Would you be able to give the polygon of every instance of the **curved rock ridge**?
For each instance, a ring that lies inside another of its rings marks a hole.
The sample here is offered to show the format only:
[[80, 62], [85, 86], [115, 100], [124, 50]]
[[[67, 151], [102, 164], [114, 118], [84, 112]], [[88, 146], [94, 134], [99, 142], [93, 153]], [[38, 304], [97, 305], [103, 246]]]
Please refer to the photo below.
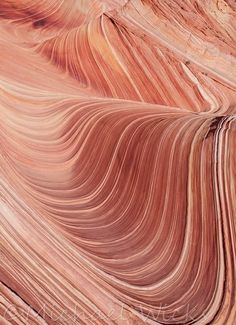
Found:
[[236, 6], [233, 0], [101, 0], [2, 0], [0, 4], [0, 275], [0, 324], [119, 325], [201, 324], [236, 325], [236, 45]]

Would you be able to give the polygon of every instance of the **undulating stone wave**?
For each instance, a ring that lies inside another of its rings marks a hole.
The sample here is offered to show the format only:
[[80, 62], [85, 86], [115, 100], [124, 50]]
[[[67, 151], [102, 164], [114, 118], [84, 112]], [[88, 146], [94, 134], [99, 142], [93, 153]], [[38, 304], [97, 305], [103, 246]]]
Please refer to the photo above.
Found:
[[233, 0], [1, 0], [0, 5], [0, 282], [0, 324], [126, 325], [151, 324], [203, 324], [236, 325], [236, 6]]

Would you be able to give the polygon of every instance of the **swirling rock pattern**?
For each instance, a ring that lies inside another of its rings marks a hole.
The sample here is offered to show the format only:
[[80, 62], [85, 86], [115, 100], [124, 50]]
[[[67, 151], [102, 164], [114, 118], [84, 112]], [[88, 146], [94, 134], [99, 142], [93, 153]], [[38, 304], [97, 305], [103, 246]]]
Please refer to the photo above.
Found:
[[1, 256], [0, 271], [0, 324], [118, 324], [201, 324], [236, 325], [236, 86], [236, 8], [234, 0], [101, 0], [1, 0], [0, 7], [0, 251]]

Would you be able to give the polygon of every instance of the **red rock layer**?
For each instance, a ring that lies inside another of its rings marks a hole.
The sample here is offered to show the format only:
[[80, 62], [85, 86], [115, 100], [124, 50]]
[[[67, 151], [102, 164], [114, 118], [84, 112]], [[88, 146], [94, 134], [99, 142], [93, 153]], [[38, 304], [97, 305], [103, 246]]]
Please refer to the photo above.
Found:
[[234, 325], [236, 321], [236, 220], [236, 121], [236, 60], [235, 5], [233, 1], [212, 1], [94, 0], [2, 0], [0, 6], [0, 260], [0, 324], [198, 324]]

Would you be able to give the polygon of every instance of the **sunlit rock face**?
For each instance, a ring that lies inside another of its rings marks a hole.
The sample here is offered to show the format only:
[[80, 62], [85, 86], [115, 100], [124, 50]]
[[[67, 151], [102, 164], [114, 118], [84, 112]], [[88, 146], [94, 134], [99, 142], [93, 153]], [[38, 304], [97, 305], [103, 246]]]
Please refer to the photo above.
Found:
[[201, 324], [236, 325], [236, 52], [236, 8], [234, 0], [102, 0], [1, 0], [0, 5], [0, 278], [0, 324], [124, 325], [153, 324]]

